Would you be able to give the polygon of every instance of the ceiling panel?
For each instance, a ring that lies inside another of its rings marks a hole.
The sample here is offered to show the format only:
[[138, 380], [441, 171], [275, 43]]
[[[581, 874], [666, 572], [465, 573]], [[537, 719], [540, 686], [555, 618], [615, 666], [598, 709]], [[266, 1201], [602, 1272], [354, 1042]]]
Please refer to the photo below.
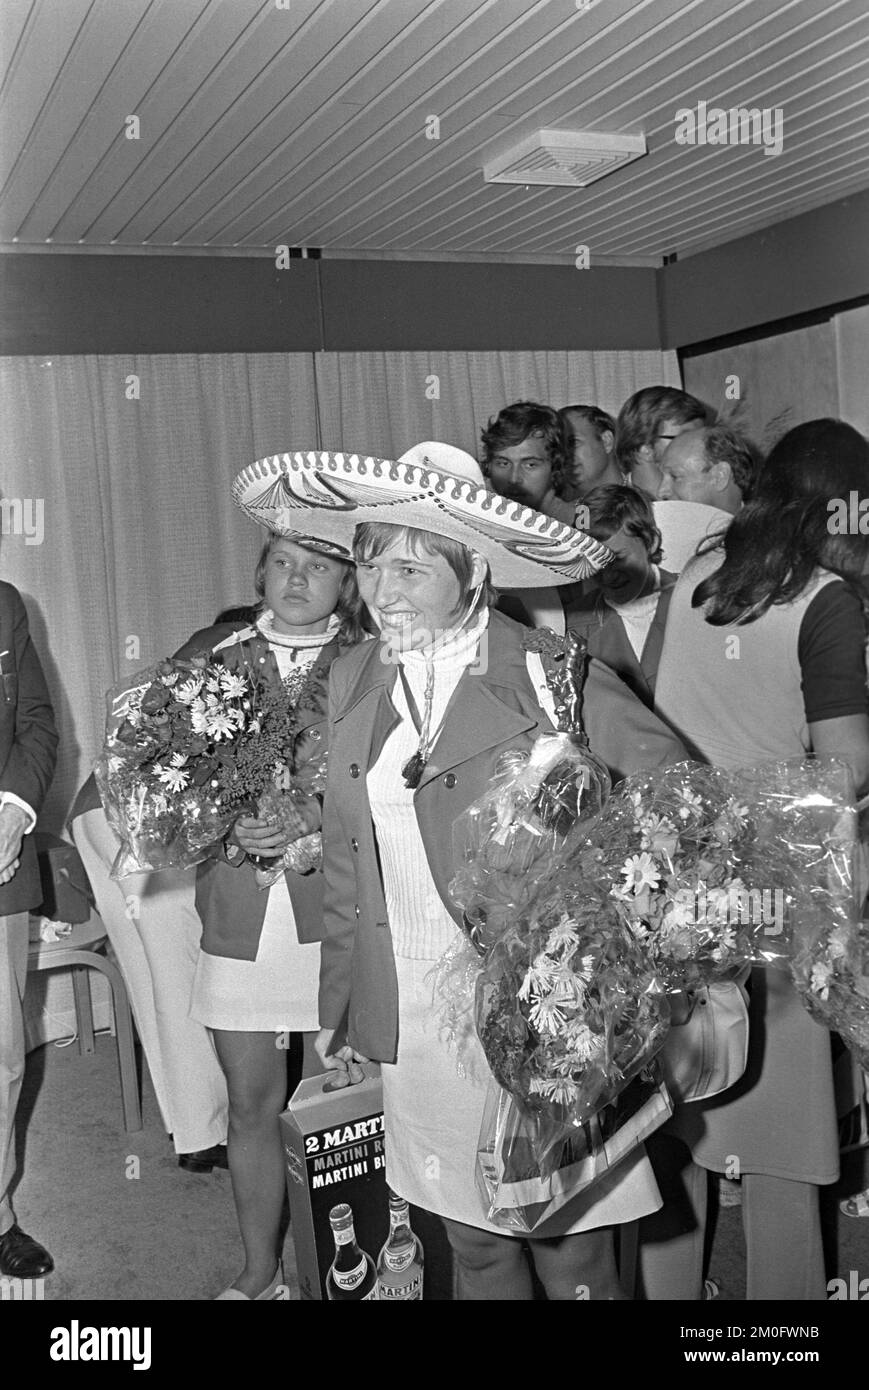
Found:
[[[865, 0], [593, 0], [588, 9], [567, 0], [0, 0], [0, 245], [4, 250], [87, 249], [113, 254], [166, 250], [220, 254], [271, 254], [278, 243], [322, 248], [323, 254], [565, 259], [583, 242], [598, 259], [645, 263], [702, 250], [869, 186], [869, 6]], [[480, 172], [485, 161], [542, 126], [645, 135], [649, 154], [586, 189], [486, 185]], [[699, 103], [783, 109], [785, 146], [777, 157], [751, 146], [681, 146], [674, 143], [675, 111]], [[124, 122], [132, 114], [140, 121], [140, 139], [126, 139]], [[430, 115], [440, 120], [440, 139], [425, 138]]]

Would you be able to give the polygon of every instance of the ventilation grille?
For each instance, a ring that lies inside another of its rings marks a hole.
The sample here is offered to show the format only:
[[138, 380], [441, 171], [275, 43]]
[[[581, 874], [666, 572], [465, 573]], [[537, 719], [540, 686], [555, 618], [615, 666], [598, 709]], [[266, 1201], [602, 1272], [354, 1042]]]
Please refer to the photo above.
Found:
[[483, 166], [484, 181], [495, 183], [513, 183], [533, 185], [584, 187], [646, 153], [645, 137], [593, 132], [578, 132], [544, 129], [535, 133]]

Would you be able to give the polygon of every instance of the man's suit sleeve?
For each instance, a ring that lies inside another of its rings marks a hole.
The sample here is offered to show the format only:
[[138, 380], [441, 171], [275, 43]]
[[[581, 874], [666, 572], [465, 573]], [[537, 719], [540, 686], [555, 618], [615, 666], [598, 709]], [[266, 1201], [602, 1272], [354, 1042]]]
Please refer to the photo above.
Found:
[[4, 586], [5, 592], [0, 599], [8, 601], [12, 631], [12, 646], [9, 654], [14, 659], [14, 674], [5, 677], [4, 688], [10, 680], [18, 681], [14, 717], [14, 734], [5, 764], [0, 772], [0, 792], [11, 792], [38, 812], [42, 806], [55, 769], [58, 739], [53, 710], [44, 674], [30, 635], [26, 610], [19, 594], [12, 586]]
[[591, 658], [583, 694], [583, 721], [591, 749], [603, 759], [610, 771], [614, 783], [631, 773], [653, 769], [687, 759], [689, 755], [679, 738], [655, 713], [645, 706], [616, 673], [597, 659]]
[[338, 770], [334, 756], [334, 728], [332, 713], [338, 706], [339, 677], [333, 665], [329, 687], [329, 772], [323, 810], [324, 937], [322, 941], [319, 994], [319, 1023], [322, 1028], [338, 1028], [346, 1019], [351, 990], [352, 956], [356, 925], [354, 907], [356, 896], [355, 872], [351, 852], [337, 810], [337, 794], [334, 784]]

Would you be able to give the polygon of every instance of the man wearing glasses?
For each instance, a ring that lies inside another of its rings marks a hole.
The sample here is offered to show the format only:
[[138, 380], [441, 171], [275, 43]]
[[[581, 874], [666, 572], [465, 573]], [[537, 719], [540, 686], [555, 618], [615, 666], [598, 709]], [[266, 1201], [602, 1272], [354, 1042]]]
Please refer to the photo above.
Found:
[[687, 432], [704, 426], [710, 413], [702, 402], [684, 391], [667, 386], [653, 386], [638, 391], [625, 402], [618, 416], [615, 448], [617, 461], [633, 486], [644, 492], [651, 499], [657, 498], [661, 480], [661, 461], [672, 440]]

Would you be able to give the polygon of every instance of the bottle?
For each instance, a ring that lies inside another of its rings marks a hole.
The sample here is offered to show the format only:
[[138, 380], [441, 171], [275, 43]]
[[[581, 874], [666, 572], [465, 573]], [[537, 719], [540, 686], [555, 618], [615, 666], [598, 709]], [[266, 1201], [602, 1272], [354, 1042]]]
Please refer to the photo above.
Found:
[[389, 1191], [390, 1232], [377, 1261], [378, 1300], [421, 1300], [423, 1295], [424, 1252], [420, 1241], [411, 1229], [408, 1202]]
[[352, 1209], [346, 1202], [332, 1208], [329, 1218], [336, 1246], [335, 1257], [328, 1273], [326, 1283], [327, 1299], [331, 1301], [377, 1300], [378, 1294], [376, 1274], [373, 1260], [356, 1242]]

